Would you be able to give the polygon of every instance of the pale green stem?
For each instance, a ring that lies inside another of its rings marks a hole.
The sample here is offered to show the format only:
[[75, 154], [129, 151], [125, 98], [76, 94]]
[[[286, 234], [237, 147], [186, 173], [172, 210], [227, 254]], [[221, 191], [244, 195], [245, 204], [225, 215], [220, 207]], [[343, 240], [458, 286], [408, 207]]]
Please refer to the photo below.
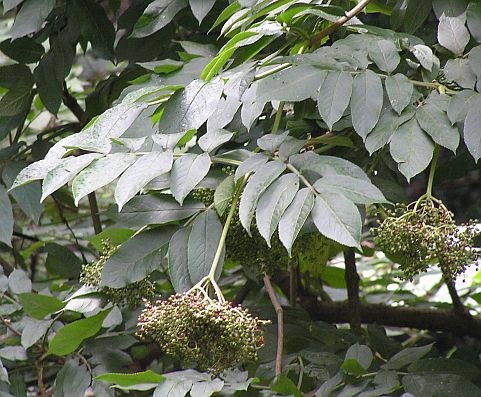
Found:
[[439, 145], [435, 144], [432, 161], [431, 160], [431, 165], [428, 180], [428, 184], [426, 194], [427, 197], [430, 198], [432, 197], [432, 190], [435, 173], [439, 150]]
[[282, 116], [284, 106], [285, 102], [284, 101], [280, 101], [275, 118], [274, 123], [272, 127], [272, 134], [277, 134], [280, 124]]
[[225, 243], [228, 231], [236, 210], [238, 200], [239, 200], [241, 193], [247, 179], [246, 175], [238, 186], [235, 194], [227, 217], [224, 225], [220, 239], [210, 271], [207, 277], [211, 280], [213, 280], [213, 285], [215, 289], [215, 277]]

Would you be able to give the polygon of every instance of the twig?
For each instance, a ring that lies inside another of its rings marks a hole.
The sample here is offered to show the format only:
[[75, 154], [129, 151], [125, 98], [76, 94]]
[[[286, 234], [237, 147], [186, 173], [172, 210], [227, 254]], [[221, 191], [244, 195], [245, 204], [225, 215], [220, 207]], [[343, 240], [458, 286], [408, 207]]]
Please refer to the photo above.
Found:
[[64, 104], [75, 116], [81, 123], [84, 115], [84, 111], [80, 106], [75, 98], [69, 92], [65, 81], [63, 84], [63, 93], [62, 100]]
[[98, 234], [102, 232], [102, 226], [99, 214], [98, 206], [95, 193], [93, 192], [88, 194], [88, 199], [90, 207], [91, 216], [94, 228], [95, 234]]
[[38, 389], [39, 387], [38, 395], [41, 397], [48, 397], [48, 396], [45, 385], [43, 379], [43, 360], [41, 356], [36, 362]]
[[251, 288], [248, 281], [240, 288], [240, 289], [237, 293], [232, 301], [233, 306], [236, 306], [242, 303], [251, 291]]
[[0, 321], [9, 329], [16, 335], [21, 337], [22, 334], [12, 326], [9, 320], [4, 318], [3, 316], [0, 316]]
[[277, 315], [277, 349], [275, 367], [275, 371], [276, 377], [282, 373], [282, 366], [283, 344], [283, 336], [284, 332], [283, 325], [283, 310], [277, 298], [269, 276], [265, 272], [264, 275], [263, 280], [267, 292]]
[[343, 16], [337, 19], [332, 25], [315, 35], [311, 39], [311, 44], [315, 45], [319, 43], [323, 38], [332, 34], [337, 28], [341, 26], [347, 22], [358, 14], [369, 4], [371, 0], [363, 0], [359, 2], [359, 3]]
[[361, 328], [360, 301], [359, 303], [359, 286], [360, 278], [357, 272], [356, 266], [355, 253], [354, 248], [349, 248], [344, 251], [345, 267], [345, 277], [347, 288], [349, 308], [349, 321], [352, 331], [357, 334], [360, 335], [362, 331]]
[[289, 298], [290, 304], [293, 308], [294, 307], [296, 306], [297, 298], [297, 280], [298, 282], [297, 273], [297, 267], [293, 260], [290, 260], [288, 265], [289, 275]]
[[459, 315], [463, 316], [467, 316], [470, 317], [470, 315], [463, 304], [457, 292], [454, 280], [446, 278], [445, 283], [448, 289], [452, 302], [454, 311]]

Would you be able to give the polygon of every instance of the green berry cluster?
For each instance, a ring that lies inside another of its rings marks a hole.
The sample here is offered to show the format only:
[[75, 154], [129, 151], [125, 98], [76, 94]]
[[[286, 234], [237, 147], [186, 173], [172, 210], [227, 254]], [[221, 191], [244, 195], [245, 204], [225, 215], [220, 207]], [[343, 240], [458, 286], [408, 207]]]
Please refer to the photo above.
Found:
[[473, 220], [460, 226], [456, 225], [454, 216], [439, 200], [422, 197], [419, 201], [408, 206], [402, 205], [397, 205], [394, 211], [388, 211], [387, 216], [372, 233], [376, 234], [375, 241], [376, 245], [388, 255], [392, 256], [399, 264], [406, 279], [412, 279], [414, 275], [424, 272], [432, 264], [437, 263], [446, 278], [454, 279], [465, 271], [466, 267], [477, 262], [480, 253], [473, 247], [473, 240], [479, 232]]
[[101, 274], [103, 267], [112, 254], [116, 251], [117, 247], [113, 246], [109, 241], [103, 241], [103, 250], [102, 254], [97, 261], [91, 262], [83, 266], [80, 276], [80, 282], [87, 286], [99, 287], [103, 295], [111, 302], [120, 306], [136, 307], [140, 305], [144, 299], [150, 300], [155, 297], [155, 284], [146, 279], [131, 284], [122, 288], [100, 287], [101, 283]]
[[196, 200], [201, 201], [207, 206], [211, 205], [214, 201], [214, 190], [205, 188], [195, 189], [191, 194], [192, 198]]
[[240, 306], [234, 306], [230, 303], [209, 298], [199, 291], [171, 295], [167, 300], [158, 300], [154, 304], [148, 303], [138, 319], [138, 336], [143, 339], [150, 339], [158, 343], [162, 350], [166, 353], [178, 357], [185, 366], [195, 365], [200, 371], [208, 371], [218, 374], [224, 370], [257, 358], [257, 350], [263, 346], [263, 336], [260, 327], [270, 323], [251, 316], [248, 310]]

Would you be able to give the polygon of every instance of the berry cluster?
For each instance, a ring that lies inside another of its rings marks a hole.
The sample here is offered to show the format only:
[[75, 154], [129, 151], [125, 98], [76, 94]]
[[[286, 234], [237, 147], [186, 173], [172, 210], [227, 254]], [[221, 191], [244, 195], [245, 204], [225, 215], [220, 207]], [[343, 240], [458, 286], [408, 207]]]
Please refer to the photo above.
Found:
[[240, 306], [234, 306], [229, 302], [211, 299], [199, 291], [192, 291], [187, 293], [171, 295], [167, 300], [158, 300], [153, 304], [147, 303], [138, 320], [138, 330], [137, 335], [143, 339], [151, 339], [157, 343], [165, 353], [177, 356], [185, 366], [195, 365], [200, 371], [210, 371], [217, 375], [226, 369], [257, 358], [257, 351], [263, 344], [262, 331], [258, 328], [270, 323], [251, 316], [247, 309]]
[[447, 279], [454, 279], [465, 271], [466, 267], [477, 262], [480, 253], [473, 247], [473, 240], [479, 232], [473, 220], [458, 227], [455, 222], [454, 215], [438, 200], [429, 197], [422, 197], [419, 201], [408, 206], [402, 205], [397, 205], [394, 211], [388, 211], [387, 216], [379, 225], [376, 231], [375, 243], [379, 248], [398, 262], [405, 278], [412, 279], [414, 275], [426, 271], [430, 264], [437, 263]]
[[97, 261], [83, 265], [80, 277], [80, 282], [87, 286], [99, 287], [102, 294], [111, 302], [120, 306], [136, 307], [140, 305], [144, 299], [150, 300], [155, 297], [155, 284], [146, 279], [136, 282], [122, 288], [113, 288], [101, 286], [101, 273], [104, 265], [117, 248], [107, 241], [103, 241], [103, 252]]

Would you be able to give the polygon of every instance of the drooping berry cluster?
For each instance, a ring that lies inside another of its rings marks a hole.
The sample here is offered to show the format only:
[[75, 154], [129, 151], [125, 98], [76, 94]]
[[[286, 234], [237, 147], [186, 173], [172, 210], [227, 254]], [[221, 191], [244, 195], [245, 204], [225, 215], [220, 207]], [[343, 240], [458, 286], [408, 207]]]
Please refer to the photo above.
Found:
[[108, 241], [103, 241], [103, 250], [102, 254], [97, 261], [91, 262], [83, 266], [80, 276], [80, 282], [87, 286], [99, 287], [102, 294], [111, 302], [120, 306], [136, 307], [140, 305], [144, 299], [150, 300], [155, 297], [155, 284], [146, 279], [130, 284], [122, 288], [114, 288], [101, 286], [101, 272], [106, 262], [117, 248]]
[[446, 278], [454, 279], [465, 271], [466, 267], [477, 262], [479, 251], [473, 247], [473, 240], [479, 232], [474, 221], [458, 226], [455, 222], [454, 216], [440, 201], [429, 198], [422, 198], [421, 200], [408, 206], [398, 204], [394, 211], [388, 211], [387, 216], [379, 225], [376, 231], [375, 243], [379, 248], [398, 262], [405, 278], [410, 279], [415, 275], [425, 271], [432, 264], [438, 264]]
[[263, 337], [260, 327], [270, 323], [251, 316], [248, 310], [240, 306], [234, 306], [230, 303], [208, 298], [199, 291], [172, 295], [166, 300], [159, 300], [152, 304], [148, 303], [138, 319], [138, 330], [137, 335], [143, 339], [150, 339], [158, 343], [164, 352], [179, 357], [185, 366], [192, 365], [203, 371], [210, 371], [216, 374], [240, 364], [257, 358], [257, 351], [263, 344]]

